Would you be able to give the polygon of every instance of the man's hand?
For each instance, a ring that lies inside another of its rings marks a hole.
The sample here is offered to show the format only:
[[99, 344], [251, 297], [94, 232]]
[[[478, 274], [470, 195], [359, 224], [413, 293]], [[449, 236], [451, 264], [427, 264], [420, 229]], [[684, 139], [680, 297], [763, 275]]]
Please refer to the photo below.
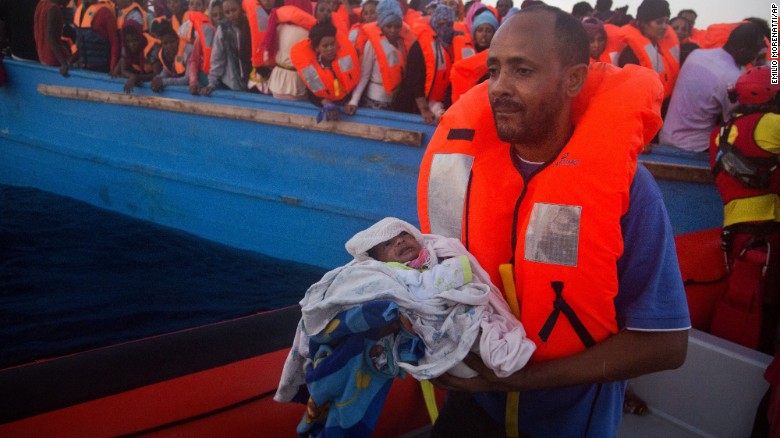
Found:
[[65, 63], [61, 65], [59, 69], [59, 73], [64, 77], [66, 78], [69, 77], [69, 64], [67, 63]]
[[129, 94], [132, 93], [133, 89], [138, 82], [138, 76], [134, 74], [127, 79], [127, 80], [124, 85], [124, 92]]
[[464, 363], [471, 368], [478, 372], [478, 376], [471, 378], [461, 378], [453, 376], [449, 374], [444, 374], [435, 379], [430, 380], [434, 385], [442, 389], [450, 391], [471, 392], [510, 391], [511, 389], [490, 369], [484, 364], [478, 355], [471, 353], [464, 358]]

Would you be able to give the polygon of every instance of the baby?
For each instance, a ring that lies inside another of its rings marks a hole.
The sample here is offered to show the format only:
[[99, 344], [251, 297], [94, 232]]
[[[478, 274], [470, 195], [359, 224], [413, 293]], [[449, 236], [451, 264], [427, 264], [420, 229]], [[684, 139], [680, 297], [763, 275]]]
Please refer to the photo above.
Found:
[[458, 240], [435, 235], [424, 235], [411, 224], [396, 218], [385, 218], [367, 229], [356, 234], [344, 246], [354, 258], [352, 262], [327, 274], [321, 281], [311, 287], [302, 301], [303, 327], [310, 336], [321, 332], [332, 318], [343, 310], [372, 301], [387, 300], [397, 304], [407, 329], [421, 338], [425, 346], [425, 355], [416, 363], [398, 363], [400, 367], [419, 380], [435, 378], [446, 372], [463, 377], [473, 377], [476, 373], [461, 362], [470, 351], [479, 352], [484, 363], [504, 378], [526, 365], [536, 347], [528, 338], [522, 326], [512, 314], [500, 291], [491, 283], [488, 275]]

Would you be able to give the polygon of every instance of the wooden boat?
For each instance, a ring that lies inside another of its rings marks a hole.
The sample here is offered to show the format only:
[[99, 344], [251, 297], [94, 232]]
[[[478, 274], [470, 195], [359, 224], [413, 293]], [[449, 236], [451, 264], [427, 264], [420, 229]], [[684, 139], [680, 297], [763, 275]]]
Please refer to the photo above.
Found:
[[[361, 109], [358, 115], [339, 122], [315, 123], [316, 110], [308, 103], [279, 102], [265, 96], [220, 91], [210, 98], [194, 97], [174, 86], [157, 96], [144, 87], [131, 96], [121, 92], [122, 82], [87, 72], [74, 71], [69, 79], [62, 78], [56, 71], [33, 63], [6, 62], [10, 82], [0, 91], [0, 183], [33, 187], [82, 200], [96, 206], [190, 232], [228, 245], [328, 268], [348, 261], [342, 242], [380, 218], [391, 215], [416, 223], [415, 196], [419, 161], [434, 129], [413, 116]], [[244, 436], [292, 434], [303, 407], [270, 402], [297, 317], [293, 308], [268, 313], [0, 371], [0, 436], [209, 435]], [[619, 436], [743, 436], [749, 434], [756, 408], [768, 385], [761, 376], [771, 357], [706, 334], [713, 303], [723, 285], [692, 285], [688, 289], [694, 323], [687, 362], [681, 369], [648, 375], [631, 382], [635, 392], [649, 404], [652, 416], [625, 416]], [[640, 158], [659, 181], [678, 241], [683, 276], [697, 280], [718, 278], [721, 268], [717, 228], [722, 220], [722, 207], [704, 156], [657, 147]], [[395, 383], [376, 435], [396, 437], [425, 426], [427, 416], [417, 384], [410, 380]]]

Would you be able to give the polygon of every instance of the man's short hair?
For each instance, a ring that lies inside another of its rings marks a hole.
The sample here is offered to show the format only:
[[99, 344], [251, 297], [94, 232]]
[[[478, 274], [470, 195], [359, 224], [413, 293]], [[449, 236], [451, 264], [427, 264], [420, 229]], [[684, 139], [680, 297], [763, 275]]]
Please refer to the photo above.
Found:
[[568, 66], [578, 64], [589, 64], [589, 37], [582, 24], [579, 20], [572, 15], [556, 7], [544, 4], [546, 5], [537, 5], [521, 10], [518, 14], [549, 12], [555, 16], [555, 46], [560, 60], [563, 66]]
[[691, 14], [695, 17], [698, 18], [698, 14], [692, 9], [683, 9], [678, 12], [677, 16], [681, 18], [682, 14], [687, 13]]

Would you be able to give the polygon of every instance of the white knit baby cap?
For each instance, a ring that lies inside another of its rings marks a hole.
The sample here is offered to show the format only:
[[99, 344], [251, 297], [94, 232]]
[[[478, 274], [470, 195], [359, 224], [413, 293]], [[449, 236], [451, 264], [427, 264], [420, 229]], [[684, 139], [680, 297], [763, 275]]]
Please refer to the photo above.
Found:
[[361, 261], [370, 259], [367, 253], [371, 248], [396, 236], [405, 231], [412, 235], [418, 242], [422, 243], [423, 239], [421, 231], [409, 223], [399, 219], [391, 217], [387, 217], [379, 221], [367, 229], [359, 232], [346, 242], [345, 248], [356, 260]]

